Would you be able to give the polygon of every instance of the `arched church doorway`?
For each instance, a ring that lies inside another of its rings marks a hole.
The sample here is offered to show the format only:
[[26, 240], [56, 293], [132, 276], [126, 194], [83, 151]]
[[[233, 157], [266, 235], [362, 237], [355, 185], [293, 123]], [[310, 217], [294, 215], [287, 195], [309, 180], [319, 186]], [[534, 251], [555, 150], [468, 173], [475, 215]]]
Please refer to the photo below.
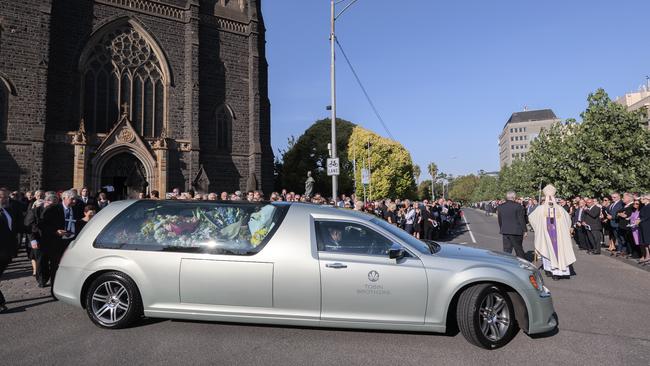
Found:
[[101, 186], [103, 191], [107, 192], [110, 200], [131, 199], [137, 199], [140, 192], [146, 193], [149, 185], [145, 168], [141, 161], [136, 157], [129, 153], [123, 152], [112, 157], [103, 167], [101, 173]]

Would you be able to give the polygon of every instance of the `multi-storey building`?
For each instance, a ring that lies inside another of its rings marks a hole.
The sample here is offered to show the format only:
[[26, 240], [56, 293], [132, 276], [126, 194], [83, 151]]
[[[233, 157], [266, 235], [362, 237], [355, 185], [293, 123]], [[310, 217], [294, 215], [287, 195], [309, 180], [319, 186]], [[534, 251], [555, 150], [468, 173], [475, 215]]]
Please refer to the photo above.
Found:
[[551, 109], [538, 110], [517, 112], [513, 113], [506, 123], [499, 137], [499, 154], [501, 167], [510, 165], [514, 160], [524, 158], [529, 149], [531, 141], [537, 137], [542, 129], [550, 127], [552, 124], [560, 121]]
[[[615, 98], [615, 102], [622, 105], [626, 107], [628, 111], [635, 111], [644, 108], [648, 111], [650, 111], [650, 81], [648, 81], [648, 85], [643, 86], [636, 92], [627, 93], [621, 97]], [[650, 129], [650, 114], [646, 114], [646, 118], [643, 123]]]

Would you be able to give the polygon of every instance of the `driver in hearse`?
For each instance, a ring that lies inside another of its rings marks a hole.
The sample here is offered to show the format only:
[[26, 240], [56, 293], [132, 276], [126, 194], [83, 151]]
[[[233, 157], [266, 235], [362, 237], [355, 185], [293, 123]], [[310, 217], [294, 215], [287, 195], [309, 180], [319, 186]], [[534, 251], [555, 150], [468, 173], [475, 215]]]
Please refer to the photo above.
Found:
[[331, 226], [327, 228], [328, 235], [325, 235], [324, 242], [325, 248], [330, 250], [333, 249], [335, 250], [341, 247], [341, 243], [343, 232], [340, 227], [335, 226]]

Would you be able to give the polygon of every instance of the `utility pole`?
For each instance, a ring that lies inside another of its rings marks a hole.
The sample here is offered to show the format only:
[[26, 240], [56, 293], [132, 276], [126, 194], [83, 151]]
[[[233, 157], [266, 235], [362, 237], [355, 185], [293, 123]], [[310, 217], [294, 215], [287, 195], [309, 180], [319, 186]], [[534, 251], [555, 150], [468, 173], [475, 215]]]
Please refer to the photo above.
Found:
[[368, 169], [369, 175], [369, 191], [368, 200], [372, 200], [372, 169], [371, 160], [370, 155], [371, 157], [371, 151], [370, 153], [371, 145], [370, 140], [368, 137], [367, 148]]
[[[337, 157], [336, 130], [336, 80], [335, 57], [335, 45], [336, 41], [335, 30], [335, 22], [336, 18], [335, 9], [335, 0], [330, 0], [331, 4], [331, 32], [330, 36], [331, 56], [331, 111], [331, 158], [336, 159]], [[332, 198], [336, 206], [336, 201], [338, 193], [338, 175], [332, 175]]]
[[[331, 159], [337, 159], [336, 130], [336, 82], [335, 51], [336, 43], [335, 24], [336, 20], [358, 0], [351, 0], [337, 15], [336, 10], [336, 5], [344, 2], [347, 0], [330, 0], [330, 6], [331, 14], [330, 18], [331, 28], [330, 38], [331, 54], [331, 71], [331, 107]], [[332, 197], [335, 201], [338, 194], [338, 174], [332, 174]]]

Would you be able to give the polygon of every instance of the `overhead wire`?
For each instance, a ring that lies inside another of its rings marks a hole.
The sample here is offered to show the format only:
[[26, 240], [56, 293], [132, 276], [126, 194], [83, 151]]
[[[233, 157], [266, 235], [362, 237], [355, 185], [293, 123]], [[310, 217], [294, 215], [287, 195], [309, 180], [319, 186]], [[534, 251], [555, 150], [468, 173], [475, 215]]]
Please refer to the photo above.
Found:
[[387, 125], [369, 95], [365, 87], [359, 77], [349, 58], [348, 57], [338, 39], [338, 37], [335, 37], [335, 41], [356, 80], [364, 95], [376, 116], [379, 121], [388, 135], [392, 140], [396, 140], [390, 131]]

